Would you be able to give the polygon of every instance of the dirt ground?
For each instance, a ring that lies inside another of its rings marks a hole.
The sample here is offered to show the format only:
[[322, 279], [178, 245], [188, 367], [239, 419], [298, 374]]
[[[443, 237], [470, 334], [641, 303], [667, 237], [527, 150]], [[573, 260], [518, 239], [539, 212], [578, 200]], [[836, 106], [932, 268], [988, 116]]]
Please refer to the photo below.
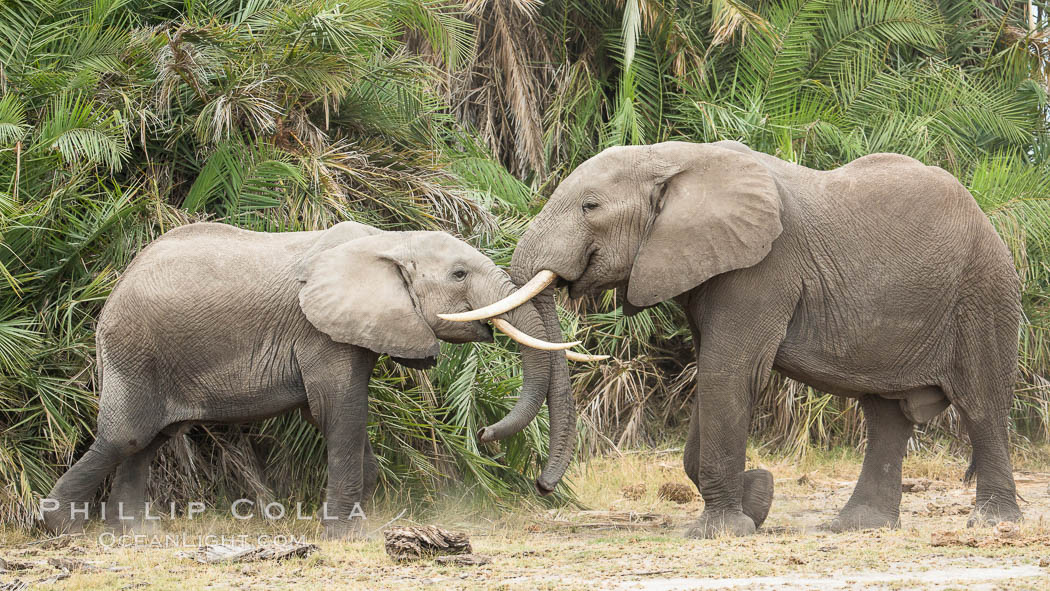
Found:
[[[855, 453], [804, 460], [756, 458], [750, 464], [774, 471], [777, 491], [770, 517], [757, 534], [743, 539], [684, 540], [684, 526], [702, 510], [702, 503], [690, 495], [677, 450], [595, 459], [577, 468], [571, 478], [585, 508], [550, 510], [536, 507], [502, 513], [491, 510], [471, 513], [453, 500], [440, 516], [414, 520], [408, 512], [395, 525], [434, 524], [470, 535], [474, 553], [492, 560], [481, 566], [448, 566], [429, 560], [397, 564], [385, 553], [382, 534], [354, 543], [314, 541], [319, 548], [307, 557], [243, 563], [202, 564], [192, 559], [200, 534], [246, 535], [250, 543], [259, 536], [311, 535], [314, 530], [285, 522], [238, 521], [218, 516], [197, 517], [191, 528], [170, 527], [183, 535], [178, 544], [145, 542], [114, 547], [101, 542], [97, 526], [83, 536], [46, 541], [10, 531], [1, 539], [0, 590], [37, 589], [286, 589], [297, 588], [366, 589], [633, 589], [653, 591], [706, 589], [1050, 589], [1050, 470], [1023, 461], [1015, 474], [1026, 520], [1020, 527], [965, 528], [975, 492], [959, 482], [964, 465], [955, 459], [928, 455], [908, 458], [900, 529], [834, 534], [817, 530], [817, 526], [832, 517], [848, 498], [860, 466]], [[368, 521], [377, 530], [402, 512], [395, 507], [379, 507]], [[681, 504], [666, 498], [685, 491]]]

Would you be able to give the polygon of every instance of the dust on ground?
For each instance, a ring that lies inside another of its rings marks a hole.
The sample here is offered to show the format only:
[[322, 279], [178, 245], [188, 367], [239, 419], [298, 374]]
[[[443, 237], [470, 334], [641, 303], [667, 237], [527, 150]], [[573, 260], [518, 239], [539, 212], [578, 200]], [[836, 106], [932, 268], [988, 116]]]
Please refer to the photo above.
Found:
[[[364, 541], [345, 543], [309, 539], [320, 548], [301, 558], [243, 563], [204, 564], [187, 558], [202, 533], [256, 536], [309, 535], [313, 530], [291, 531], [281, 523], [245, 522], [216, 517], [194, 523], [192, 530], [179, 530], [181, 547], [138, 545], [111, 548], [99, 543], [97, 526], [85, 536], [44, 541], [19, 534], [8, 534], [0, 544], [0, 590], [35, 589], [290, 589], [294, 588], [371, 589], [633, 589], [653, 591], [728, 589], [1050, 589], [1050, 470], [1026, 470], [1015, 473], [1026, 521], [1022, 525], [966, 529], [975, 491], [959, 481], [964, 465], [938, 457], [908, 458], [900, 529], [834, 534], [817, 529], [847, 501], [860, 468], [855, 456], [811, 462], [753, 458], [752, 466], [773, 470], [777, 492], [769, 518], [755, 536], [712, 540], [683, 539], [684, 528], [703, 508], [699, 499], [667, 494], [667, 483], [687, 484], [677, 451], [595, 459], [575, 469], [572, 480], [585, 508], [523, 509], [508, 513], [455, 511], [418, 522], [403, 514], [396, 524], [432, 523], [469, 534], [474, 553], [492, 559], [479, 565], [459, 566], [428, 560], [398, 564], [386, 555], [381, 532]], [[395, 507], [380, 507], [369, 520], [377, 530], [401, 512]]]

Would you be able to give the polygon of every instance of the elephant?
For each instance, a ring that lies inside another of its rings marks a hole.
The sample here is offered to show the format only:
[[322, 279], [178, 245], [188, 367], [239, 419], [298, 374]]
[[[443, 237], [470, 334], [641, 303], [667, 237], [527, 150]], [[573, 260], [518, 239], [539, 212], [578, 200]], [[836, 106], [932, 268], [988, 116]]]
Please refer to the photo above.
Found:
[[[134, 258], [105, 303], [96, 330], [98, 377], [101, 384], [96, 439], [80, 459], [62, 475], [40, 507], [45, 526], [55, 532], [82, 530], [89, 502], [103, 479], [115, 470], [109, 502], [109, 526], [150, 531], [145, 494], [150, 462], [158, 448], [182, 427], [199, 422], [236, 423], [259, 420], [299, 409], [326, 437], [328, 477], [323, 533], [330, 538], [354, 537], [360, 530], [360, 507], [376, 486], [378, 466], [367, 436], [368, 381], [379, 356], [384, 353], [403, 365], [422, 368], [433, 365], [441, 340], [456, 343], [493, 340], [493, 332], [485, 322], [458, 323], [437, 318], [439, 313], [459, 312], [500, 299], [516, 290], [507, 273], [466, 243], [443, 232], [389, 232], [347, 220], [323, 231], [272, 233], [254, 232], [216, 223], [197, 223], [175, 228], [150, 244]], [[528, 302], [492, 322], [522, 343], [523, 383], [517, 405], [503, 420], [487, 429], [495, 433], [520, 430], [547, 396], [552, 353], [572, 345], [547, 343], [528, 335], [546, 334], [540, 316]], [[552, 454], [549, 461], [557, 472], [565, 461]]]
[[[697, 369], [697, 393], [684, 452], [684, 469], [704, 498], [704, 511], [685, 533], [689, 536], [747, 535], [761, 525], [772, 501], [773, 477], [764, 470], [745, 471], [745, 451], [753, 404], [775, 371], [820, 390], [858, 400], [866, 423], [867, 445], [860, 475], [850, 500], [824, 528], [837, 531], [899, 526], [902, 460], [914, 428], [954, 405], [973, 447], [967, 478], [976, 476], [976, 505], [968, 525], [1020, 520], [1008, 448], [1008, 416], [1016, 374], [1020, 307], [1019, 280], [1008, 248], [965, 187], [947, 171], [899, 154], [870, 154], [830, 171], [817, 171], [752, 150], [737, 141], [698, 143], [671, 141], [657, 144], [608, 148], [584, 162], [561, 182], [528, 227], [513, 253], [510, 274], [517, 285], [535, 276], [553, 282], [540, 297], [548, 298], [561, 285], [575, 298], [615, 288], [626, 315], [668, 300], [681, 305], [692, 333]], [[537, 303], [551, 341], [557, 322], [552, 305]]]

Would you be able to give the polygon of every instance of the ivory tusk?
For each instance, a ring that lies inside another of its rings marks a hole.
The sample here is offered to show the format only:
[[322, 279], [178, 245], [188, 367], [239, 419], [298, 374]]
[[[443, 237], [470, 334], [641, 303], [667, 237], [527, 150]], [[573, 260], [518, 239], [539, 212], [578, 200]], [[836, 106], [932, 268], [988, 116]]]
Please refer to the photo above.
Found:
[[582, 341], [578, 341], [563, 343], [553, 343], [535, 338], [523, 332], [507, 321], [500, 318], [492, 318], [491, 321], [494, 326], [506, 334], [512, 339], [521, 344], [535, 349], [551, 351], [564, 350], [580, 344]]
[[566, 351], [565, 354], [567, 360], [575, 362], [593, 362], [602, 361], [612, 358], [608, 355], [592, 355], [570, 351]]
[[554, 272], [547, 270], [541, 270], [530, 280], [520, 288], [508, 296], [494, 303], [475, 310], [460, 313], [436, 314], [439, 318], [450, 321], [463, 322], [487, 319], [497, 316], [520, 306], [544, 290], [557, 276]]

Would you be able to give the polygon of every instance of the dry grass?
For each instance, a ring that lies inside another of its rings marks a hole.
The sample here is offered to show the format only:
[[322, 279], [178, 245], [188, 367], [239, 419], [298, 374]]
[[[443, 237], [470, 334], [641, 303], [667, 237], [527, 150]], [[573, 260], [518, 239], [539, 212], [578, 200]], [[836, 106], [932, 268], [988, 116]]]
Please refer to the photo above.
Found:
[[[975, 584], [1012, 588], [1042, 588], [1050, 571], [1038, 565], [1050, 556], [1050, 463], [1045, 452], [1018, 459], [1017, 479], [1027, 520], [1016, 537], [1000, 538], [989, 528], [963, 531], [974, 493], [959, 481], [966, 462], [930, 453], [908, 457], [904, 477], [930, 480], [928, 490], [904, 494], [901, 529], [838, 534], [815, 531], [813, 527], [830, 518], [847, 499], [859, 469], [858, 456], [850, 450], [809, 455], [799, 462], [753, 453], [749, 464], [773, 470], [778, 493], [768, 521], [757, 535], [742, 539], [686, 540], [681, 535], [685, 525], [703, 508], [700, 500], [682, 505], [659, 499], [658, 489], [665, 482], [689, 483], [681, 469], [680, 451], [670, 450], [595, 459], [576, 468], [572, 478], [584, 507], [546, 510], [531, 506], [507, 513], [477, 508], [462, 497], [451, 497], [445, 506], [417, 520], [471, 533], [475, 552], [491, 556], [492, 563], [481, 567], [440, 566], [432, 563], [396, 564], [385, 555], [380, 535], [355, 543], [319, 542], [320, 551], [310, 557], [277, 563], [202, 565], [176, 555], [194, 548], [104, 548], [97, 543], [98, 528], [62, 547], [35, 543], [25, 534], [11, 533], [2, 538], [0, 558], [30, 565], [29, 570], [1, 574], [2, 580], [38, 581], [59, 573], [46, 559], [59, 556], [73, 558], [98, 568], [91, 572], [76, 572], [54, 584], [56, 589], [211, 589], [324, 587], [328, 588], [557, 589], [634, 588], [657, 589], [796, 587], [815, 588], [964, 588]], [[178, 522], [182, 532], [191, 537], [204, 533], [316, 535], [316, 525], [235, 521], [214, 515], [194, 522]], [[393, 506], [376, 508], [370, 516], [369, 524], [376, 529], [402, 510]], [[943, 546], [931, 543], [941, 533], [961, 534], [962, 541]], [[645, 490], [635, 499], [625, 498], [622, 488], [643, 483]], [[401, 522], [413, 522], [411, 512]]]

